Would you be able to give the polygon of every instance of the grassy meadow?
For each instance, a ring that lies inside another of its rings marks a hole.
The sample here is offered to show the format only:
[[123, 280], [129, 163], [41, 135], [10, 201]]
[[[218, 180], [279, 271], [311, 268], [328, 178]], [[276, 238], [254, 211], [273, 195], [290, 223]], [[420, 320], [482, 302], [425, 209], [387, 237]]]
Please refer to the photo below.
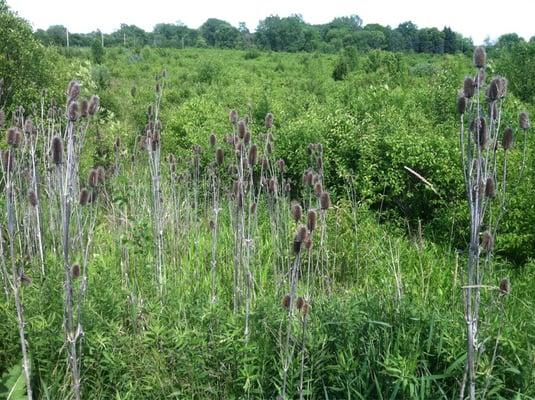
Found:
[[[403, 54], [375, 50], [353, 57], [350, 71], [343, 81], [332, 79], [338, 55], [206, 49], [121, 48], [107, 48], [101, 65], [94, 62], [89, 49], [47, 49], [54, 62], [54, 80], [36, 103], [6, 110], [6, 140], [2, 140], [1, 259], [3, 287], [0, 306], [0, 398], [28, 398], [23, 377], [29, 369], [34, 399], [459, 399], [467, 357], [465, 303], [470, 218], [459, 148], [460, 119], [455, 103], [466, 76], [473, 73], [472, 59], [464, 55]], [[502, 127], [515, 126], [515, 144], [507, 155], [507, 197], [502, 197], [502, 185], [488, 211], [497, 215], [504, 210], [492, 252], [484, 242], [480, 246], [494, 257], [484, 263], [477, 347], [477, 397], [491, 399], [535, 399], [535, 262], [534, 149], [533, 130], [518, 129], [518, 112], [535, 113], [535, 107], [510, 91], [500, 105]], [[502, 72], [490, 53], [487, 80]], [[21, 326], [27, 361], [21, 355]], [[13, 387], [20, 397], [7, 397]]]

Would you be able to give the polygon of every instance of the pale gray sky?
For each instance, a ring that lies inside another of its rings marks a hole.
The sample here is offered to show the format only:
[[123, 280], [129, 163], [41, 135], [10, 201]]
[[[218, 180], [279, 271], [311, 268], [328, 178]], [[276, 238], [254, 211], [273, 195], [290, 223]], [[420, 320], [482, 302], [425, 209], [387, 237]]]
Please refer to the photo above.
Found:
[[118, 29], [120, 23], [134, 24], [150, 32], [154, 25], [159, 22], [172, 23], [180, 21], [193, 28], [197, 28], [209, 17], [223, 19], [236, 26], [241, 21], [246, 22], [250, 30], [254, 30], [259, 20], [273, 14], [284, 16], [297, 13], [302, 15], [305, 21], [311, 23], [325, 23], [337, 16], [356, 14], [363, 18], [364, 24], [378, 23], [395, 27], [400, 23], [410, 20], [420, 27], [436, 27], [441, 29], [446, 25], [468, 37], [472, 37], [475, 43], [479, 45], [488, 35], [492, 40], [504, 33], [514, 32], [527, 39], [535, 35], [535, 26], [533, 19], [535, 4], [532, 0], [511, 0], [493, 5], [491, 1], [473, 0], [398, 0], [331, 0], [325, 1], [303, 0], [192, 0], [188, 1], [148, 0], [115, 1], [110, 0], [7, 0], [8, 5], [31, 23], [36, 28], [46, 29], [49, 25], [60, 24], [66, 26], [71, 32], [89, 32], [99, 29], [107, 33]]

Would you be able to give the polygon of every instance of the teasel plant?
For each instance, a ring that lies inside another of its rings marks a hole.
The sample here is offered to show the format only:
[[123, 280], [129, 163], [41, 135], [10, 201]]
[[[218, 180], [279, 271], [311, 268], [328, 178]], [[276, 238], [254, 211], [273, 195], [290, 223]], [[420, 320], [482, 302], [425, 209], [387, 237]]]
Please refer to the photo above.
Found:
[[[298, 286], [302, 257], [310, 233], [305, 225], [298, 226], [294, 236], [292, 245], [294, 258], [289, 271], [289, 291], [283, 298], [283, 306], [287, 311], [287, 325], [286, 334], [282, 343], [282, 380], [281, 395], [283, 399], [286, 398], [288, 374], [294, 357], [296, 341], [292, 341], [292, 333], [294, 329], [295, 311], [296, 307], [300, 311], [304, 311], [305, 304], [307, 304], [306, 309], [308, 315], [308, 304], [303, 297], [297, 297]], [[304, 337], [306, 326], [303, 318], [302, 333], [302, 350], [304, 353]], [[302, 358], [301, 367], [301, 389], [302, 387], [302, 380], [304, 365], [304, 358]]]
[[[508, 156], [514, 141], [514, 130], [510, 127], [502, 128], [503, 106], [507, 93], [507, 79], [498, 76], [486, 80], [486, 55], [484, 47], [477, 47], [474, 52], [475, 77], [466, 77], [457, 100], [457, 110], [460, 115], [460, 150], [462, 167], [470, 215], [470, 231], [465, 284], [463, 288], [465, 321], [467, 326], [467, 356], [464, 376], [460, 390], [460, 399], [464, 399], [467, 389], [470, 400], [477, 399], [477, 365], [483, 351], [483, 346], [478, 340], [480, 321], [481, 291], [486, 288], [484, 277], [492, 269], [492, 256], [499, 222], [506, 210], [508, 171]], [[520, 127], [526, 133], [529, 128], [529, 121], [525, 112], [519, 118]]]
[[[55, 136], [52, 140], [52, 161], [55, 166], [58, 177], [61, 203], [61, 242], [64, 270], [64, 316], [65, 346], [67, 353], [68, 365], [72, 380], [72, 395], [77, 400], [81, 398], [81, 377], [80, 372], [81, 360], [80, 341], [83, 336], [81, 313], [81, 303], [88, 277], [84, 276], [84, 282], [78, 293], [78, 299], [75, 299], [74, 281], [80, 274], [80, 266], [73, 261], [79, 242], [78, 238], [80, 226], [77, 211], [79, 205], [79, 169], [81, 149], [89, 124], [89, 120], [98, 113], [99, 105], [99, 97], [93, 96], [89, 102], [83, 101], [80, 107], [79, 99], [81, 88], [79, 82], [71, 81], [67, 89], [67, 101], [65, 111], [66, 124], [64, 135], [66, 146], [61, 137]], [[97, 174], [93, 179], [100, 179]], [[71, 223], [75, 216], [75, 224]], [[87, 264], [87, 256], [84, 263]]]
[[145, 130], [145, 145], [148, 155], [151, 178], [152, 212], [153, 238], [156, 282], [158, 291], [161, 297], [164, 293], [165, 283], [164, 245], [163, 216], [161, 180], [161, 133], [162, 127], [160, 119], [160, 109], [165, 83], [165, 71], [164, 71], [156, 77], [155, 92], [155, 98], [154, 103], [149, 106], [148, 113], [148, 121]]
[[[0, 254], [4, 281], [10, 286], [5, 288], [7, 293], [11, 292], [13, 294], [17, 315], [19, 338], [21, 347], [23, 372], [26, 383], [28, 399], [33, 399], [33, 394], [31, 384], [31, 365], [29, 348], [26, 340], [25, 321], [22, 293], [22, 284], [30, 284], [31, 280], [24, 270], [22, 248], [20, 236], [20, 227], [18, 222], [17, 205], [17, 199], [16, 176], [20, 174], [17, 157], [19, 148], [21, 144], [21, 131], [16, 127], [10, 127], [7, 132], [7, 139], [8, 149], [2, 152], [1, 163], [5, 196], [6, 196], [7, 242], [7, 249], [4, 248], [4, 228], [0, 225]], [[12, 270], [8, 273], [8, 262]]]
[[211, 133], [209, 139], [210, 147], [214, 154], [214, 159], [209, 169], [209, 173], [211, 184], [211, 191], [212, 203], [211, 218], [209, 224], [211, 231], [212, 238], [211, 249], [210, 274], [210, 284], [211, 288], [210, 293], [210, 302], [215, 303], [217, 300], [217, 269], [218, 247], [219, 215], [221, 211], [220, 199], [221, 195], [221, 169], [224, 168], [225, 156], [223, 148], [217, 146], [217, 138], [215, 133]]

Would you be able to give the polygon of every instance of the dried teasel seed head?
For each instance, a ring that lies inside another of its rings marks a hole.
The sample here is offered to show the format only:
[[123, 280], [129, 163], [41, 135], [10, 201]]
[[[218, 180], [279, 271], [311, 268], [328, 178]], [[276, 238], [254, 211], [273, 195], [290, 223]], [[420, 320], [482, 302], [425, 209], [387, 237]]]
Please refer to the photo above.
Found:
[[502, 278], [499, 284], [499, 288], [500, 294], [504, 296], [510, 294], [511, 289], [509, 279], [507, 278]]
[[4, 128], [3, 127], [5, 123], [5, 113], [3, 109], [0, 109], [0, 128]]
[[99, 174], [96, 168], [92, 168], [89, 173], [88, 179], [88, 183], [90, 187], [94, 188], [98, 185], [99, 181]]
[[474, 51], [473, 58], [474, 65], [478, 68], [482, 68], [485, 66], [486, 60], [486, 52], [484, 47], [479, 46], [477, 47], [476, 47]]
[[284, 172], [285, 170], [286, 165], [284, 160], [283, 159], [279, 159], [277, 162], [277, 165], [280, 171], [280, 172]]
[[265, 118], [265, 125], [266, 129], [271, 129], [273, 125], [274, 119], [273, 115], [272, 113], [268, 113]]
[[14, 147], [18, 147], [20, 143], [21, 137], [19, 130], [17, 127], [12, 127], [7, 130], [6, 136], [6, 140], [8, 145]]
[[302, 208], [300, 204], [296, 203], [292, 205], [291, 211], [293, 219], [297, 222], [301, 220], [302, 214]]
[[215, 155], [216, 161], [219, 166], [223, 165], [224, 161], [224, 152], [222, 148], [218, 148]]
[[250, 144], [251, 140], [251, 132], [248, 130], [247, 130], [243, 139], [245, 145], [248, 146]]
[[316, 163], [317, 169], [321, 171], [323, 167], [323, 158], [319, 156], [319, 157], [316, 158]]
[[52, 141], [52, 157], [54, 165], [58, 165], [62, 164], [63, 158], [63, 143], [61, 138], [57, 136], [55, 136]]
[[289, 309], [291, 301], [291, 296], [288, 294], [287, 294], [283, 297], [282, 301], [282, 305], [285, 309]]
[[306, 238], [307, 236], [307, 228], [303, 225], [299, 227], [298, 228], [295, 234], [293, 244], [293, 249], [295, 254], [299, 254], [301, 250], [302, 244]]
[[474, 134], [474, 141], [478, 143], [480, 147], [484, 147], [487, 141], [487, 133], [486, 120], [482, 117], [480, 118], [472, 121], [470, 125], [470, 129]]
[[217, 143], [217, 139], [215, 133], [212, 132], [209, 137], [209, 142], [211, 147], [215, 147]]
[[494, 198], [496, 195], [495, 186], [495, 182], [493, 178], [492, 177], [488, 177], [486, 181], [485, 188], [485, 196], [488, 198]]
[[486, 231], [482, 233], [481, 246], [484, 251], [488, 253], [493, 250], [494, 243], [494, 239], [489, 231]]
[[80, 113], [81, 117], [85, 118], [86, 117], [89, 115], [89, 103], [85, 98], [80, 104]]
[[22, 284], [26, 285], [30, 285], [32, 282], [32, 278], [24, 273], [22, 273], [20, 277], [20, 280]]
[[317, 215], [316, 211], [311, 209], [311, 210], [308, 211], [307, 216], [307, 227], [310, 232], [314, 231], [314, 230], [316, 227], [317, 219]]
[[238, 119], [238, 114], [236, 110], [231, 110], [229, 114], [229, 120], [234, 126], [237, 123]]
[[88, 204], [90, 198], [90, 194], [88, 190], [85, 188], [84, 188], [80, 191], [79, 200], [79, 204], [82, 206], [84, 206]]
[[471, 98], [474, 96], [475, 92], [476, 84], [472, 78], [470, 77], [466, 77], [464, 81], [463, 90], [464, 96], [467, 98]]
[[91, 116], [95, 115], [98, 111], [100, 103], [100, 99], [97, 95], [93, 95], [90, 99], [89, 103], [88, 112]]
[[284, 188], [285, 192], [289, 194], [291, 191], [291, 185], [289, 181], [287, 181], [284, 186]]
[[274, 177], [268, 180], [268, 191], [272, 194], [276, 194], [277, 190], [277, 182]]
[[37, 195], [34, 190], [29, 190], [28, 193], [28, 200], [29, 204], [33, 207], [36, 207], [38, 203], [38, 199]]
[[254, 144], [250, 147], [248, 160], [249, 162], [249, 166], [254, 166], [257, 162], [258, 154], [258, 150], [256, 145]]
[[326, 210], [330, 208], [331, 204], [330, 197], [328, 192], [322, 192], [320, 196], [320, 206], [321, 210]]
[[467, 104], [467, 98], [464, 96], [459, 96], [457, 100], [457, 110], [459, 114], [463, 115], [465, 112]]
[[33, 135], [31, 134], [35, 133], [35, 128], [32, 120], [28, 118], [29, 119], [26, 119], [24, 126], [24, 131], [26, 135]]
[[510, 128], [506, 128], [504, 132], [504, 135], [502, 141], [502, 145], [504, 149], [504, 150], [508, 150], [512, 148], [514, 139], [513, 130]]
[[296, 301], [296, 308], [299, 310], [301, 310], [306, 302], [304, 298], [300, 296], [299, 296]]
[[273, 150], [273, 144], [270, 142], [269, 141], [266, 145], [266, 151], [268, 155], [272, 154]]
[[321, 182], [316, 182], [314, 185], [314, 192], [317, 197], [320, 197], [323, 191], [323, 188]]
[[79, 116], [79, 104], [75, 101], [74, 101], [69, 104], [69, 105], [67, 113], [67, 117], [69, 121], [73, 122], [77, 120]]
[[241, 139], [243, 139], [245, 135], [246, 129], [246, 124], [244, 120], [243, 119], [238, 122], [238, 137]]
[[250, 210], [251, 214], [256, 214], [257, 208], [257, 203], [255, 202], [253, 202], [250, 207]]
[[530, 128], [530, 124], [529, 117], [527, 113], [528, 112], [520, 112], [519, 115], [519, 125], [522, 130], [527, 130]]
[[68, 102], [70, 103], [71, 102], [76, 101], [80, 93], [80, 89], [81, 89], [80, 85], [76, 80], [75, 82], [74, 80], [69, 83], [67, 91]]
[[80, 265], [78, 264], [74, 264], [71, 269], [72, 277], [74, 279], [76, 279], [80, 277]]

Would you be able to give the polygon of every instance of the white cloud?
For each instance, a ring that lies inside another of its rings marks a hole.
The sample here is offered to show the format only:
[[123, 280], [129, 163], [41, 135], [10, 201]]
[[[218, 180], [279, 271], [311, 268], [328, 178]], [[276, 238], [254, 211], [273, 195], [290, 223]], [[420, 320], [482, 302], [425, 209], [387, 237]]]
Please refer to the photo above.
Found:
[[128, 1], [98, 0], [77, 1], [57, 0], [8, 0], [8, 5], [20, 15], [31, 22], [34, 27], [46, 29], [50, 25], [58, 24], [65, 25], [71, 32], [89, 32], [99, 29], [105, 32], [115, 31], [121, 23], [136, 24], [149, 32], [157, 22], [175, 23], [180, 21], [193, 28], [200, 26], [207, 18], [213, 17], [225, 20], [237, 26], [240, 21], [246, 22], [249, 29], [254, 30], [260, 20], [271, 14], [283, 16], [298, 13], [309, 23], [325, 23], [337, 16], [356, 14], [360, 16], [365, 23], [378, 23], [395, 27], [400, 23], [410, 20], [420, 27], [436, 27], [441, 29], [446, 25], [466, 36], [472, 37], [476, 43], [480, 43], [488, 36], [495, 38], [505, 33], [515, 32], [528, 39], [535, 34], [535, 25], [529, 20], [535, 9], [535, 3], [525, 0], [509, 0], [506, 5], [498, 7], [492, 6], [491, 2], [458, 0], [439, 1], [427, 0], [334, 0], [313, 2], [305, 0], [273, 0], [269, 1], [235, 0], [208, 0], [182, 1], [156, 0], [145, 1], [137, 0]]

